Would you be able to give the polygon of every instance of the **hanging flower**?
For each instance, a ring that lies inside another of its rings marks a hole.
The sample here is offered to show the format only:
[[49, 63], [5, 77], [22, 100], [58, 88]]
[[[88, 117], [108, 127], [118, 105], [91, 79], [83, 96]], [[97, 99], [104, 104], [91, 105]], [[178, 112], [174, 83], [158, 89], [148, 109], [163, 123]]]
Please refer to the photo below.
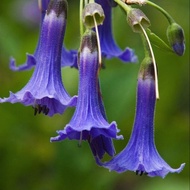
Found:
[[100, 41], [102, 53], [103, 57], [110, 59], [110, 58], [117, 57], [121, 60], [125, 62], [137, 62], [137, 58], [132, 49], [128, 48], [124, 49], [126, 50], [121, 50], [115, 42], [113, 38], [112, 31], [112, 5], [114, 5], [114, 1], [112, 0], [96, 0], [97, 3], [101, 5], [104, 11], [105, 17], [104, 23], [98, 27], [100, 37]]
[[[39, 48], [41, 41], [41, 36], [38, 41], [36, 49], [33, 55], [27, 53], [27, 59], [25, 63], [18, 66], [17, 67], [15, 59], [11, 57], [10, 62], [10, 69], [14, 71], [20, 71], [29, 70], [36, 65], [37, 60], [39, 55], [39, 53], [41, 53]], [[63, 45], [62, 49], [61, 64], [62, 67], [70, 66], [71, 67], [76, 67], [77, 69], [77, 51], [75, 50], [67, 50]], [[39, 7], [41, 14], [41, 27], [42, 25], [46, 12], [47, 11], [50, 0], [39, 0]], [[41, 28], [39, 29], [42, 30]]]
[[65, 0], [59, 0], [50, 3], [49, 7], [43, 21], [42, 26], [40, 40], [37, 57], [29, 57], [30, 61], [34, 62], [36, 66], [33, 75], [29, 81], [23, 89], [14, 94], [10, 91], [10, 95], [8, 98], [0, 99], [0, 103], [7, 102], [14, 103], [19, 102], [27, 106], [31, 104], [34, 108], [34, 112], [35, 114], [43, 112], [45, 114], [51, 116], [56, 113], [62, 114], [68, 106], [76, 106], [76, 97], [71, 98], [65, 90], [62, 82], [61, 71], [61, 56], [62, 44], [65, 30], [67, 13], [67, 4]]
[[136, 172], [137, 175], [145, 174], [151, 177], [158, 176], [164, 178], [169, 172], [173, 173], [175, 172], [179, 173], [183, 168], [185, 164], [181, 164], [181, 165], [178, 169], [174, 169], [169, 166], [161, 157], [157, 151], [155, 146], [154, 139], [154, 114], [156, 97], [155, 96], [155, 84], [153, 70], [153, 66], [151, 63], [147, 68], [143, 68], [140, 73], [138, 80], [137, 99], [137, 103], [136, 116], [132, 133], [129, 141], [127, 146], [118, 154], [109, 161], [104, 163], [103, 163], [98, 159], [96, 159], [98, 164], [109, 169], [109, 170], [113, 170], [119, 173], [124, 172], [128, 170]]
[[50, 141], [60, 141], [66, 139], [66, 138], [80, 140], [78, 141], [86, 140], [88, 141], [92, 150], [93, 154], [101, 159], [104, 153], [106, 152], [112, 156], [115, 151], [112, 143], [111, 138], [120, 139], [123, 137], [117, 135], [118, 130], [115, 122], [109, 124], [105, 118], [105, 113], [102, 106], [103, 106], [102, 101], [100, 98], [100, 91], [98, 77], [98, 72], [99, 66], [98, 57], [97, 42], [95, 32], [91, 31], [87, 31], [83, 37], [80, 50], [79, 59], [79, 82], [78, 99], [76, 109], [74, 114], [70, 122], [66, 126], [63, 130], [57, 131], [58, 135], [57, 137], [52, 137]]

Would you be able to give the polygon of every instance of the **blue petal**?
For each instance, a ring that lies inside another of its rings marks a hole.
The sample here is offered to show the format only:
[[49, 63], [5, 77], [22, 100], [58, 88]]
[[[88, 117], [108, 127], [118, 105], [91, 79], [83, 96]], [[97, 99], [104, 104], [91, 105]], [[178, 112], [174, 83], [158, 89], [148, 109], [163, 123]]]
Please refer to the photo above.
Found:
[[10, 62], [10, 69], [14, 71], [17, 71], [28, 70], [35, 66], [36, 65], [36, 61], [33, 55], [29, 54], [27, 54], [27, 59], [26, 63], [22, 64], [24, 65], [16, 66], [16, 64], [15, 59], [11, 57]]
[[174, 52], [180, 56], [182, 56], [184, 54], [185, 50], [185, 44], [181, 42], [175, 42], [177, 43], [173, 44], [172, 48], [174, 51]]
[[68, 66], [71, 67], [78, 68], [77, 61], [77, 54], [78, 54], [77, 50], [67, 50], [63, 45], [62, 50], [61, 66], [64, 67]]
[[115, 151], [112, 143], [111, 138], [122, 139], [122, 136], [116, 136], [119, 131], [117, 128], [116, 122], [108, 123], [106, 119], [105, 112], [103, 108], [103, 103], [100, 98], [98, 73], [99, 65], [98, 60], [97, 43], [95, 34], [93, 32], [83, 37], [80, 54], [79, 75], [79, 82], [78, 97], [76, 109], [74, 114], [70, 122], [66, 125], [64, 129], [57, 131], [58, 135], [57, 137], [51, 137], [50, 142], [63, 140], [67, 138], [71, 139], [82, 140], [87, 140], [89, 143], [92, 150], [93, 154], [101, 159], [106, 151], [109, 155], [113, 156]]
[[[71, 106], [75, 106], [77, 101], [77, 96], [72, 97], [67, 93], [64, 87], [62, 82], [61, 69], [61, 55], [63, 38], [64, 38], [66, 20], [65, 19], [65, 12], [60, 12], [60, 16], [57, 16], [55, 10], [53, 9], [45, 16], [42, 26], [39, 46], [38, 47], [38, 53], [36, 53], [37, 58], [31, 55], [28, 55], [28, 65], [25, 65], [25, 68], [30, 66], [36, 64], [34, 72], [31, 78], [24, 88], [14, 94], [11, 92], [9, 98], [0, 99], [0, 102], [7, 102], [14, 103], [19, 102], [27, 106], [32, 105], [34, 108], [34, 113], [43, 113], [50, 116], [54, 114], [58, 113], [62, 114], [66, 108]], [[13, 68], [15, 65], [14, 58], [11, 61]], [[54, 4], [56, 10], [57, 9], [56, 4]]]
[[[29, 70], [36, 65], [36, 60], [37, 60], [40, 53], [39, 46], [41, 42], [41, 37], [40, 37], [37, 44], [36, 49], [33, 55], [29, 54], [27, 54], [27, 58], [26, 62], [18, 66], [16, 66], [14, 57], [13, 59], [12, 57], [9, 64], [11, 70], [16, 71], [22, 71]], [[77, 50], [67, 50], [63, 44], [62, 51], [61, 66], [64, 67], [68, 66], [78, 68], [77, 61]], [[48, 10], [48, 5], [50, 1], [51, 0], [41, 0], [39, 4], [40, 9], [41, 13], [41, 27], [43, 22], [45, 15], [47, 8]], [[41, 31], [41, 28], [40, 29]]]
[[155, 87], [154, 80], [150, 79], [138, 79], [137, 105], [136, 116], [134, 125], [132, 133], [129, 141], [126, 147], [118, 154], [109, 161], [104, 163], [103, 163], [96, 157], [96, 163], [107, 168], [110, 170], [113, 170], [119, 173], [127, 171], [132, 171], [136, 172], [136, 174], [140, 175], [145, 174], [151, 177], [159, 176], [163, 178], [170, 172], [172, 173], [177, 172], [177, 173], [181, 172], [185, 165], [186, 164], [182, 164], [179, 168], [175, 169], [171, 168], [161, 157], [157, 151], [155, 146], [154, 139], [154, 128], [153, 123], [154, 119], [155, 97]]
[[102, 55], [107, 58], [117, 57], [124, 62], [137, 62], [137, 56], [135, 55], [133, 50], [129, 48], [125, 48], [125, 50], [121, 50], [115, 42], [113, 38], [112, 31], [112, 12], [111, 1], [109, 0], [96, 0], [97, 3], [101, 4], [102, 7], [104, 11], [105, 17], [104, 23], [98, 27], [99, 34], [100, 38], [100, 42], [101, 46]]

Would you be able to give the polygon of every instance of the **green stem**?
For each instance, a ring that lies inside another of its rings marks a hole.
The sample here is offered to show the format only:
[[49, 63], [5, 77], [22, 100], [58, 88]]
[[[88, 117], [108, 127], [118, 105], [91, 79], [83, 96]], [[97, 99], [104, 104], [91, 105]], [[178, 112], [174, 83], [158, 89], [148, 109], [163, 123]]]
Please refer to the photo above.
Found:
[[94, 3], [94, 0], [89, 0], [89, 3]]
[[174, 20], [168, 12], [163, 9], [163, 8], [152, 2], [147, 0], [146, 2], [147, 4], [152, 6], [158, 10], [162, 13], [164, 14], [164, 15], [167, 19], [170, 24], [174, 23], [175, 21]]
[[79, 14], [79, 18], [80, 22], [79, 20], [80, 26], [80, 36], [82, 36], [84, 32], [83, 29], [83, 25], [82, 16], [84, 1], [82, 0], [80, 0], [80, 7]]
[[129, 5], [125, 4], [122, 0], [114, 0], [117, 4], [123, 8], [127, 13], [132, 9]]
[[141, 37], [143, 44], [144, 49], [145, 57], [150, 57], [151, 55], [150, 54], [150, 50], [147, 42], [145, 37], [143, 33], [142, 32]]

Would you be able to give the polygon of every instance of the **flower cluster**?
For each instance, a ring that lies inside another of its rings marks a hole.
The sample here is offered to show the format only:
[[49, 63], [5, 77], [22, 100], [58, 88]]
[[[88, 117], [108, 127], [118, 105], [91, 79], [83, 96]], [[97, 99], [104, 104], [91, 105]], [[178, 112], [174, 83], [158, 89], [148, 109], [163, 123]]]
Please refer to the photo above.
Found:
[[[159, 6], [147, 0], [140, 1], [136, 0], [80, 0], [80, 17], [79, 19], [81, 40], [79, 50], [72, 49], [68, 51], [63, 44], [64, 36], [67, 23], [67, 16], [69, 3], [65, 0], [39, 0], [39, 9], [41, 13], [40, 36], [35, 50], [33, 54], [27, 54], [27, 59], [24, 64], [17, 66], [14, 58], [10, 58], [10, 69], [14, 71], [21, 71], [30, 69], [34, 67], [33, 75], [26, 85], [19, 91], [15, 93], [10, 92], [9, 98], [0, 98], [0, 103], [8, 102], [13, 103], [21, 103], [27, 106], [33, 106], [35, 115], [42, 113], [46, 115], [51, 116], [58, 113], [62, 115], [68, 107], [76, 107], [75, 111], [69, 123], [61, 130], [57, 131], [58, 136], [50, 138], [50, 142], [61, 141], [67, 138], [71, 140], [78, 140], [79, 144], [83, 141], [87, 141], [92, 151], [94, 157], [98, 165], [120, 173], [128, 170], [133, 171], [140, 175], [145, 174], [152, 177], [157, 176], [164, 177], [169, 173], [180, 172], [186, 164], [182, 164], [178, 169], [171, 168], [161, 157], [157, 151], [154, 140], [154, 123], [155, 107], [156, 101], [159, 97], [157, 67], [152, 46], [152, 44], [181, 56], [185, 52], [184, 34], [183, 30], [165, 10]], [[121, 152], [115, 155], [115, 150], [113, 142], [114, 139], [123, 139], [123, 135], [118, 135], [119, 130], [115, 121], [109, 123], [103, 102], [101, 92], [99, 76], [102, 66], [102, 59], [110, 59], [114, 57], [119, 59], [124, 63], [133, 63], [138, 61], [137, 57], [132, 49], [127, 47], [123, 50], [118, 46], [113, 37], [112, 32], [112, 9], [118, 6], [122, 8], [126, 14], [127, 21], [133, 31], [141, 35], [145, 53], [145, 57], [141, 64], [138, 76], [136, 112], [133, 129], [131, 136], [127, 145]], [[150, 20], [140, 9], [132, 7], [135, 3], [135, 6], [149, 5], [157, 9], [167, 17], [169, 24], [166, 34], [168, 38], [169, 45], [149, 30]], [[61, 68], [67, 66], [76, 69], [79, 73], [78, 95], [71, 97], [65, 88], [62, 81]], [[106, 153], [113, 158], [109, 161], [105, 162], [101, 161]]]

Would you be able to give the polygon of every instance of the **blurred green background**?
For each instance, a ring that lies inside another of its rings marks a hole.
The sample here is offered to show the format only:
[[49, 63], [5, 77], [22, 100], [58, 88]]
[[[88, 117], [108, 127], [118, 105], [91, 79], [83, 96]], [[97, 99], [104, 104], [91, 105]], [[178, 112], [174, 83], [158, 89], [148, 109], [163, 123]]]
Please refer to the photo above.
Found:
[[[166, 9], [185, 30], [186, 44], [186, 51], [184, 57], [179, 57], [173, 54], [167, 53], [154, 47], [155, 56], [158, 64], [159, 78], [160, 99], [157, 103], [155, 119], [155, 139], [157, 148], [160, 154], [171, 167], [178, 168], [181, 163], [186, 163], [184, 170], [179, 174], [169, 174], [164, 180], [158, 177], [152, 178], [145, 176], [140, 177], [131, 172], [127, 172], [120, 174], [114, 172], [110, 172], [106, 169], [98, 167], [95, 163], [87, 143], [83, 141], [81, 149], [77, 147], [77, 141], [71, 141], [67, 140], [57, 143], [50, 143], [49, 138], [56, 135], [56, 130], [61, 129], [67, 124], [72, 116], [74, 109], [68, 109], [64, 115], [56, 115], [50, 118], [43, 115], [33, 116], [33, 109], [19, 104], [15, 104], [5, 103], [0, 105], [0, 189], [5, 190], [13, 189], [18, 190], [24, 189], [31, 190], [57, 190], [61, 189], [68, 190], [72, 189], [91, 190], [181, 190], [187, 190], [189, 186], [189, 0], [161, 0], [157, 1], [153, 1]], [[33, 53], [35, 49], [39, 33], [39, 27], [37, 23], [38, 15], [30, 9], [27, 15], [23, 9], [28, 1], [11, 1], [1, 0], [0, 11], [0, 97], [7, 97], [10, 91], [15, 92], [21, 89], [27, 82], [32, 74], [33, 70], [22, 72], [13, 72], [9, 70], [9, 59], [12, 55], [20, 65], [26, 58], [25, 52]], [[102, 92], [108, 118], [110, 122], [114, 120], [118, 123], [118, 127], [125, 138], [123, 141], [114, 141], [117, 152], [124, 148], [129, 138], [132, 128], [135, 110], [136, 88], [136, 82], [139, 64], [124, 64], [117, 59], [114, 59], [106, 61], [106, 69], [102, 70], [100, 75], [101, 79]], [[121, 48], [128, 46], [134, 49], [139, 58], [139, 63], [143, 58], [143, 48], [139, 34], [134, 34], [127, 24], [125, 16], [118, 6], [114, 11], [114, 36]], [[68, 48], [78, 48], [80, 39], [78, 21], [78, 1], [69, 1], [69, 9], [68, 22], [65, 39], [65, 43]], [[166, 35], [167, 22], [164, 16], [152, 7], [145, 6], [141, 8], [151, 20], [151, 30], [161, 37], [166, 41]], [[64, 84], [71, 95], [77, 94], [78, 78], [78, 73], [75, 69], [65, 68], [62, 71]]]

